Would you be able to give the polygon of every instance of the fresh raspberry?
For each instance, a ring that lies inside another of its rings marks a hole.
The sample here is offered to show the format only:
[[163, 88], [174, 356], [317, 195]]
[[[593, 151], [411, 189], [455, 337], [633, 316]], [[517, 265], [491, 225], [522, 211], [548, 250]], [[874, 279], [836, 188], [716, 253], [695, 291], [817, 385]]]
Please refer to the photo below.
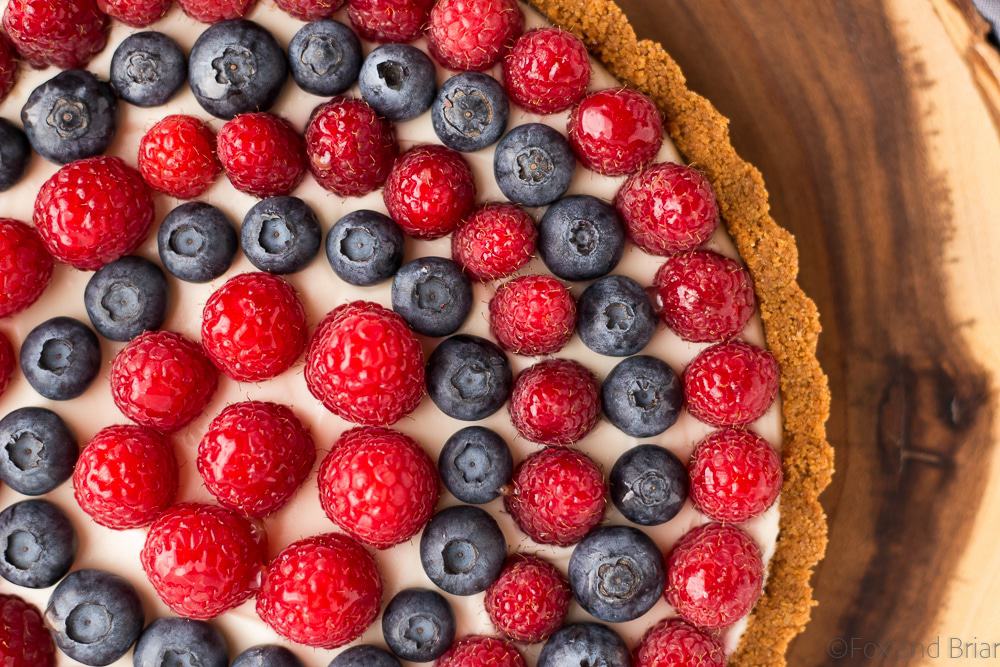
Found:
[[198, 447], [197, 467], [209, 491], [221, 505], [253, 517], [263, 517], [281, 508], [302, 484], [310, 472], [316, 457], [315, 445], [308, 431], [289, 407], [271, 402], [249, 401], [230, 405], [212, 420]]
[[247, 14], [256, 2], [256, 0], [177, 0], [185, 13], [196, 20], [207, 23], [214, 23], [224, 20], [241, 18]]
[[145, 427], [130, 425], [120, 425], [105, 428], [98, 432], [81, 452], [73, 474], [74, 493], [79, 506], [99, 524], [109, 528], [121, 530], [148, 525], [173, 503], [178, 489], [178, 466], [172, 444], [161, 434]]
[[427, 34], [429, 50], [436, 60], [449, 69], [464, 71], [480, 71], [490, 68], [503, 57], [523, 31], [524, 18], [516, 0], [438, 0], [430, 12]]
[[572, 337], [576, 324], [576, 303], [570, 291], [554, 277], [543, 275], [529, 275], [515, 278], [501, 286], [491, 300], [489, 306], [491, 331], [499, 343], [506, 349], [517, 354], [532, 356], [555, 353], [564, 347]]
[[503, 61], [503, 73], [505, 86], [512, 100], [524, 108], [537, 113], [550, 114], [566, 110], [581, 100], [585, 93], [590, 80], [591, 71], [589, 54], [583, 42], [573, 34], [558, 28], [551, 27], [532, 30], [521, 36]]
[[345, 0], [274, 0], [277, 6], [295, 18], [305, 21], [314, 21], [331, 18], [334, 13], [343, 6]]
[[691, 414], [702, 422], [718, 427], [746, 425], [763, 415], [775, 400], [779, 386], [779, 367], [773, 356], [766, 350], [737, 341], [715, 345], [704, 350], [690, 363], [684, 374], [684, 390], [686, 403]]
[[204, 308], [201, 335], [204, 348], [209, 357], [222, 372], [238, 381], [256, 382], [272, 378], [287, 370], [299, 357], [305, 348], [308, 332], [304, 308], [293, 287], [284, 279], [267, 273], [255, 272], [239, 275], [229, 280], [210, 296]]
[[364, 195], [377, 189], [385, 183], [398, 153], [394, 130], [390, 122], [379, 116], [368, 104], [361, 100], [337, 97], [314, 110], [306, 130], [305, 138], [310, 170], [321, 186], [343, 197]]
[[216, 155], [215, 135], [208, 125], [195, 117], [183, 115], [170, 115], [159, 121], [148, 130], [141, 140], [138, 155], [138, 167], [146, 183], [156, 190], [181, 199], [190, 199], [200, 196], [214, 183], [222, 168]]
[[17, 363], [14, 349], [8, 337], [0, 331], [0, 395], [1, 397], [8, 387], [13, 376]]
[[571, 593], [568, 582], [554, 565], [535, 556], [517, 555], [509, 559], [499, 577], [487, 590], [484, 601], [486, 610], [497, 629], [512, 640], [528, 644], [543, 642], [563, 625], [569, 608]]
[[13, 45], [5, 33], [0, 32], [0, 103], [4, 100], [10, 92], [16, 82], [18, 70], [17, 54]]
[[348, 536], [329, 533], [311, 537], [294, 543], [283, 549], [267, 568], [257, 599], [257, 614], [279, 634], [297, 643], [328, 649], [340, 647], [359, 637], [378, 616], [382, 597], [382, 583], [374, 558], [359, 544]]
[[257, 588], [266, 560], [267, 542], [265, 533], [246, 518], [225, 508], [206, 504], [180, 503], [161, 515], [150, 527], [140, 557], [145, 573], [160, 599], [178, 615], [195, 619], [210, 619], [240, 604], [250, 598]]
[[645, 251], [655, 255], [667, 255], [693, 249], [709, 239], [719, 224], [719, 210], [711, 184], [702, 173], [693, 168], [672, 163], [656, 163], [631, 176], [620, 188], [615, 199], [615, 204], [626, 225], [630, 238]]
[[105, 47], [107, 42], [110, 22], [107, 15], [99, 10], [95, 0], [9, 0], [3, 16], [3, 26], [20, 55], [33, 66], [38, 68], [53, 65], [61, 69], [80, 68]]
[[694, 250], [669, 257], [657, 273], [654, 281], [660, 315], [667, 326], [685, 340], [696, 342], [717, 342], [730, 339], [741, 332], [755, 312], [756, 304], [752, 280], [748, 271], [737, 261], [708, 250]]
[[139, 172], [117, 157], [99, 156], [70, 163], [61, 168], [43, 184], [36, 198], [34, 209], [34, 224], [47, 248], [54, 257], [82, 270], [95, 270], [133, 251], [144, 241], [153, 223], [154, 207], [152, 197]]
[[407, 540], [420, 531], [431, 517], [439, 496], [437, 469], [428, 456], [413, 439], [394, 430], [377, 427], [358, 427], [342, 434], [321, 465], [318, 481], [321, 503], [328, 517], [347, 533], [361, 542], [379, 549], [386, 549]]
[[55, 667], [56, 663], [54, 642], [38, 609], [18, 596], [0, 594], [0, 656], [3, 660], [3, 667]]
[[520, 435], [534, 442], [549, 445], [571, 445], [586, 436], [596, 425], [599, 414], [599, 391], [596, 379], [590, 371], [576, 361], [561, 359], [551, 359], [537, 363], [520, 374], [514, 384], [509, 405], [512, 422]]
[[583, 165], [601, 174], [612, 176], [618, 176], [633, 173], [651, 161], [657, 155], [663, 140], [663, 130], [661, 116], [654, 103], [646, 96], [632, 89], [619, 88], [604, 90], [592, 93], [579, 102], [570, 115], [567, 128], [570, 143]]
[[113, 399], [123, 414], [137, 423], [166, 432], [174, 431], [188, 424], [203, 411], [215, 392], [218, 378], [216, 369], [205, 355], [201, 346], [176, 333], [167, 331], [151, 331], [138, 335], [118, 353], [113, 362], [110, 375], [110, 382]]
[[725, 627], [747, 615], [761, 594], [764, 568], [759, 547], [745, 532], [731, 525], [711, 523], [696, 528], [684, 535], [674, 546], [667, 559], [667, 584], [664, 596], [682, 618], [701, 628], [714, 629]]
[[391, 425], [414, 410], [424, 395], [424, 360], [420, 343], [399, 315], [372, 302], [356, 301], [341, 306], [331, 311], [315, 330], [307, 350], [305, 377], [311, 393], [336, 415], [353, 422], [366, 425]]
[[483, 282], [506, 277], [528, 263], [536, 250], [537, 230], [532, 217], [518, 205], [506, 203], [486, 204], [468, 216], [452, 236], [452, 258], [473, 278]]
[[173, 0], [97, 0], [98, 7], [112, 17], [134, 27], [145, 27], [157, 21], [165, 15], [172, 5]]
[[406, 233], [417, 239], [436, 239], [448, 234], [455, 229], [474, 206], [476, 190], [471, 170], [460, 153], [440, 145], [424, 145], [410, 149], [396, 162], [390, 173], [383, 192], [385, 203], [389, 214]]
[[485, 636], [470, 636], [459, 640], [434, 662], [434, 667], [527, 667], [527, 663], [517, 649], [510, 643], [504, 640]]
[[505, 497], [505, 507], [522, 530], [537, 543], [561, 546], [569, 546], [578, 542], [603, 519], [605, 508], [606, 485], [601, 471], [594, 461], [580, 451], [561, 447], [547, 447], [525, 458], [515, 472], [511, 491]]
[[25, 223], [7, 218], [0, 218], [0, 318], [9, 316], [22, 311], [34, 303], [49, 284], [53, 269], [53, 258], [47, 251], [35, 229]]
[[367, 40], [379, 42], [410, 42], [420, 36], [427, 22], [434, 0], [348, 0], [348, 14], [352, 24], [360, 36]]
[[720, 522], [741, 523], [762, 513], [774, 503], [782, 486], [781, 458], [766, 440], [751, 431], [726, 429], [712, 433], [698, 444], [689, 462], [690, 494], [694, 505], [710, 518]]
[[217, 143], [218, 155], [229, 179], [236, 189], [263, 198], [288, 194], [298, 186], [307, 171], [304, 140], [287, 120], [269, 113], [242, 113], [226, 123], [219, 132]]
[[646, 632], [634, 653], [634, 667], [725, 667], [726, 660], [723, 648], [719, 641], [679, 618], [669, 618], [661, 621]]

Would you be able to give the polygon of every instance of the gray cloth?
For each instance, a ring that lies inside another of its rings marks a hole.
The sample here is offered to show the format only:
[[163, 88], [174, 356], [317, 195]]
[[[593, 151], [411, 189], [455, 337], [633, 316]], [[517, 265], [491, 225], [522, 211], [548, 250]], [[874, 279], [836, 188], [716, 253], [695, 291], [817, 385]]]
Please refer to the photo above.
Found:
[[1000, 0], [974, 0], [974, 3], [980, 12], [993, 26], [994, 33], [1000, 34]]

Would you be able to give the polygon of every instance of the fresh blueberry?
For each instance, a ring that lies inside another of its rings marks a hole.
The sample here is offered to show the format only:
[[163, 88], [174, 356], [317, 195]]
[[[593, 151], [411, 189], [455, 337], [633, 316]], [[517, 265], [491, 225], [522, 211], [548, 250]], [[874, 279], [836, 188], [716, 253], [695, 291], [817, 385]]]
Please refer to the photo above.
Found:
[[167, 282], [162, 270], [156, 265], [140, 257], [127, 256], [103, 267], [93, 274], [86, 287], [84, 297], [87, 313], [95, 329], [106, 338], [115, 341], [128, 341], [145, 331], [158, 329], [164, 321], [167, 304]]
[[72, 475], [79, 452], [76, 439], [63, 420], [55, 413], [48, 409], [36, 407], [25, 407], [13, 411], [0, 420], [0, 480], [19, 493], [31, 496], [38, 496], [53, 490]]
[[394, 122], [404, 121], [417, 117], [429, 108], [435, 96], [436, 86], [436, 73], [434, 65], [428, 56], [415, 47], [404, 44], [385, 44], [374, 49], [367, 57], [362, 65], [358, 80], [361, 96], [377, 113]]
[[187, 79], [187, 66], [185, 56], [181, 48], [173, 39], [162, 33], [153, 31], [134, 33], [122, 41], [115, 51], [111, 61], [110, 78], [111, 85], [121, 98], [139, 107], [153, 107], [162, 105], [169, 101]]
[[422, 257], [405, 264], [398, 270], [392, 283], [391, 297], [393, 309], [402, 316], [413, 330], [424, 335], [437, 337], [450, 335], [460, 328], [467, 318], [472, 307], [472, 287], [469, 279], [453, 260], [440, 257]]
[[479, 426], [469, 426], [458, 431], [447, 440], [439, 456], [438, 465], [442, 481], [451, 493], [462, 502], [474, 504], [484, 504], [500, 496], [503, 487], [511, 481], [513, 465], [512, 456], [508, 446], [501, 436], [489, 429]]
[[648, 444], [631, 448], [619, 457], [611, 470], [609, 482], [611, 498], [614, 504], [628, 520], [641, 525], [650, 526], [662, 524], [674, 518], [681, 509], [688, 495], [689, 480], [686, 468], [674, 454], [659, 446]]
[[157, 241], [160, 259], [167, 271], [182, 280], [198, 283], [208, 282], [224, 274], [230, 266], [238, 248], [237, 235], [228, 218], [216, 207], [200, 202], [189, 202], [175, 208], [167, 214], [158, 230]]
[[0, 576], [15, 585], [37, 589], [46, 588], [55, 584], [68, 572], [76, 556], [77, 536], [66, 514], [55, 505], [45, 500], [37, 499], [19, 502], [8, 507], [0, 513]]
[[656, 316], [646, 292], [640, 284], [629, 277], [614, 275], [601, 278], [592, 283], [581, 295], [577, 304], [578, 312], [577, 325], [578, 333], [587, 347], [599, 354], [618, 357], [632, 355], [642, 350], [650, 341], [656, 330]]
[[294, 273], [304, 268], [318, 253], [321, 242], [322, 230], [313, 210], [300, 198], [288, 196], [266, 198], [254, 205], [246, 215], [242, 225], [240, 243], [244, 253], [253, 265], [261, 270], [277, 274]]
[[143, 629], [144, 615], [140, 599], [132, 585], [122, 577], [101, 570], [84, 569], [72, 572], [55, 588], [49, 600], [46, 611], [46, 620], [52, 629], [55, 641], [60, 650], [72, 659], [87, 665], [108, 665], [124, 655], [136, 641]]
[[190, 85], [196, 99], [207, 112], [220, 118], [230, 119], [241, 113], [268, 110], [275, 102], [287, 77], [287, 61], [280, 45], [265, 28], [250, 20], [237, 19], [217, 22], [200, 35], [191, 50], [188, 71]]
[[41, 395], [52, 400], [67, 400], [77, 397], [85, 391], [98, 374], [101, 362], [101, 352], [99, 340], [92, 330], [80, 321], [67, 317], [56, 317], [39, 324], [25, 338], [20, 351], [20, 367], [27, 381]]
[[376, 284], [391, 277], [401, 267], [404, 250], [404, 237], [402, 231], [390, 217], [372, 210], [356, 210], [342, 217], [332, 228], [326, 238], [326, 255], [335, 273], [344, 281], [354, 285], [367, 286]]
[[497, 579], [507, 556], [507, 546], [505, 538], [496, 521], [489, 513], [477, 507], [461, 505], [447, 508], [437, 513], [426, 526], [420, 541], [420, 559], [426, 574], [439, 588], [454, 595], [471, 595], [484, 591]]
[[348, 649], [335, 658], [328, 667], [401, 667], [401, 663], [391, 654], [377, 647], [370, 645], [360, 645]]
[[548, 208], [539, 225], [538, 249], [540, 255], [548, 268], [557, 276], [566, 280], [587, 280], [606, 275], [620, 262], [625, 246], [625, 230], [615, 209], [597, 198], [587, 195], [574, 195], [559, 200]]
[[67, 70], [58, 74], [33, 90], [21, 111], [21, 120], [32, 148], [49, 161], [62, 164], [101, 154], [108, 148], [115, 133], [117, 100], [110, 85], [84, 70]]
[[432, 106], [432, 122], [435, 133], [445, 145], [457, 151], [468, 152], [476, 151], [496, 143], [506, 129], [509, 115], [509, 103], [502, 85], [491, 76], [477, 72], [463, 72], [449, 78], [441, 88]]
[[294, 36], [289, 45], [288, 58], [292, 77], [303, 90], [319, 96], [328, 97], [340, 94], [352, 86], [357, 79], [361, 67], [362, 53], [360, 41], [352, 30], [342, 23], [332, 20], [321, 20], [305, 24]]
[[606, 626], [595, 623], [578, 623], [564, 626], [549, 638], [540, 654], [537, 667], [631, 667], [632, 662], [626, 644], [616, 632]]
[[565, 137], [550, 126], [538, 123], [531, 123], [515, 127], [500, 140], [494, 155], [494, 174], [501, 191], [510, 201], [528, 206], [542, 206], [550, 204], [564, 195], [570, 184], [576, 164], [576, 160]]
[[[400, 658], [416, 662], [430, 662], [443, 654], [453, 643], [455, 635], [455, 618], [448, 602], [437, 592], [418, 589], [406, 589], [397, 594], [386, 606], [382, 620], [383, 636], [390, 649]], [[369, 667], [370, 663], [365, 663], [365, 667]]]
[[302, 663], [291, 651], [284, 647], [275, 645], [258, 645], [243, 651], [233, 662], [231, 667], [303, 667]]
[[8, 120], [0, 118], [0, 192], [8, 190], [20, 181], [24, 173], [30, 158], [30, 144], [24, 132]]
[[495, 413], [506, 401], [510, 394], [513, 380], [511, 368], [504, 352], [491, 341], [473, 335], [456, 335], [440, 343], [431, 355], [427, 363], [426, 384], [429, 396], [441, 411], [454, 418], [466, 421], [477, 421]]
[[173, 666], [228, 667], [228, 649], [224, 638], [213, 626], [205, 622], [183, 618], [170, 617], [156, 619], [143, 631], [136, 645], [133, 660], [134, 667], [168, 667]]
[[683, 388], [676, 374], [666, 363], [655, 357], [640, 355], [623, 360], [608, 374], [602, 386], [601, 393], [603, 411], [608, 420], [626, 434], [636, 437], [652, 437], [665, 431], [677, 421], [683, 402]]

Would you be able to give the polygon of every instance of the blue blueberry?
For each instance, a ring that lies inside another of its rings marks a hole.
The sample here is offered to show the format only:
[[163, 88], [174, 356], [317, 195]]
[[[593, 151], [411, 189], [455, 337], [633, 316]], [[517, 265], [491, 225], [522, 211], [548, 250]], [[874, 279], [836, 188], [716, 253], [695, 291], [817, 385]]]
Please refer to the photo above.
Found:
[[401, 667], [401, 663], [391, 654], [377, 647], [370, 645], [360, 645], [348, 649], [335, 658], [328, 667]]
[[302, 199], [289, 196], [279, 196], [265, 199], [257, 203], [245, 216], [241, 230], [240, 244], [244, 253], [253, 265], [261, 270], [277, 274], [294, 273], [304, 268], [318, 253], [321, 242], [322, 230], [314, 212]]
[[258, 645], [250, 648], [239, 654], [230, 667], [303, 667], [303, 663], [287, 648], [275, 645]]
[[390, 278], [402, 264], [404, 249], [404, 237], [402, 231], [390, 217], [372, 210], [356, 210], [342, 217], [332, 228], [326, 237], [326, 255], [335, 273], [344, 281], [354, 285], [369, 286]]
[[212, 115], [229, 120], [240, 113], [268, 110], [275, 102], [287, 77], [287, 61], [281, 46], [265, 28], [250, 20], [237, 19], [217, 22], [200, 35], [191, 50], [188, 68], [188, 77], [192, 91], [199, 104]]
[[178, 43], [163, 33], [152, 31], [134, 33], [122, 41], [116, 49], [112, 58], [110, 70], [110, 84], [121, 98], [139, 107], [153, 107], [162, 105], [169, 101], [183, 84], [187, 76], [187, 65], [185, 56]]
[[159, 228], [157, 238], [159, 256], [166, 270], [181, 280], [198, 283], [208, 282], [222, 275], [229, 269], [238, 248], [236, 232], [227, 217], [216, 207], [200, 202], [189, 202], [175, 208], [167, 214]]
[[103, 267], [92, 275], [86, 287], [84, 297], [87, 313], [95, 329], [104, 337], [114, 341], [128, 341], [144, 331], [159, 329], [165, 318], [167, 303], [167, 282], [162, 270], [156, 265], [140, 257], [127, 256]]
[[606, 275], [615, 268], [623, 255], [626, 236], [624, 228], [617, 213], [613, 207], [594, 197], [587, 195], [575, 195], [561, 199], [550, 206], [539, 223], [538, 251], [547, 267], [557, 276], [566, 280], [588, 280]]
[[565, 137], [550, 126], [538, 123], [531, 123], [515, 127], [500, 140], [494, 155], [494, 174], [501, 191], [510, 201], [527, 206], [542, 206], [550, 204], [564, 195], [571, 182], [577, 162]]
[[469, 279], [453, 260], [440, 257], [422, 257], [405, 264], [398, 270], [393, 281], [391, 295], [393, 309], [402, 316], [413, 330], [424, 335], [437, 337], [450, 335], [460, 328], [467, 318], [472, 307], [472, 287]]
[[641, 525], [650, 526], [662, 524], [674, 518], [683, 506], [689, 492], [689, 479], [687, 469], [676, 456], [669, 451], [656, 445], [647, 444], [631, 448], [619, 457], [611, 471], [609, 481], [611, 501], [628, 520]]
[[415, 118], [428, 109], [435, 97], [436, 85], [436, 72], [434, 64], [427, 55], [415, 47], [404, 44], [385, 44], [374, 49], [367, 57], [362, 65], [358, 80], [362, 98], [378, 113], [389, 120], [397, 122]]
[[[406, 589], [397, 594], [386, 606], [382, 619], [383, 636], [390, 649], [400, 658], [416, 662], [430, 662], [443, 654], [452, 645], [455, 635], [455, 618], [448, 602], [437, 592], [418, 589]], [[372, 663], [364, 663], [365, 667], [370, 667]]]
[[501, 436], [489, 429], [479, 426], [469, 426], [458, 431], [447, 440], [439, 456], [438, 465], [443, 483], [452, 494], [462, 502], [474, 504], [484, 504], [500, 496], [503, 487], [511, 481], [513, 465], [510, 449]]
[[24, 130], [33, 149], [49, 161], [62, 164], [104, 153], [110, 144], [116, 129], [117, 100], [110, 85], [84, 70], [67, 70], [58, 74], [33, 90], [21, 111], [21, 118]]
[[65, 512], [46, 500], [37, 499], [24, 501], [9, 506], [0, 513], [0, 576], [15, 585], [37, 589], [46, 588], [55, 584], [68, 572], [75, 558], [77, 549], [77, 536]]
[[120, 658], [130, 649], [142, 632], [144, 621], [144, 614], [139, 596], [131, 584], [123, 578], [105, 571], [93, 569], [85, 569], [72, 572], [55, 588], [49, 600], [45, 615], [59, 649], [70, 658], [87, 665], [108, 665]]
[[606, 377], [601, 387], [602, 409], [608, 420], [626, 434], [636, 437], [652, 437], [665, 431], [677, 421], [683, 402], [683, 388], [676, 374], [666, 363], [655, 357], [640, 355], [623, 360]]
[[454, 595], [472, 595], [486, 590], [498, 577], [507, 556], [507, 546], [505, 538], [496, 521], [489, 513], [477, 507], [462, 505], [447, 508], [437, 513], [425, 528], [420, 540], [420, 559], [426, 574], [439, 588]]
[[87, 389], [99, 372], [101, 361], [100, 343], [92, 330], [80, 321], [67, 317], [56, 317], [39, 324], [25, 338], [20, 351], [20, 367], [27, 381], [41, 395], [52, 400], [67, 400], [77, 397]]
[[616, 632], [606, 626], [595, 623], [578, 623], [564, 626], [549, 638], [540, 654], [537, 667], [631, 667], [632, 662], [626, 644]]
[[466, 335], [456, 335], [440, 343], [430, 356], [427, 364], [426, 383], [429, 396], [441, 411], [454, 418], [466, 421], [477, 421], [495, 413], [506, 401], [510, 394], [513, 381], [511, 368], [504, 352], [493, 342], [476, 336]]
[[447, 146], [457, 151], [470, 152], [482, 149], [497, 142], [506, 129], [509, 115], [509, 102], [502, 85], [491, 76], [477, 72], [463, 72], [449, 78], [440, 89], [432, 106], [432, 125], [439, 139]]
[[182, 618], [170, 617], [156, 619], [143, 631], [136, 645], [133, 660], [134, 667], [169, 667], [176, 666], [219, 667], [228, 667], [228, 649], [224, 638], [213, 626], [205, 622]]
[[19, 493], [31, 496], [42, 495], [56, 488], [72, 475], [79, 452], [76, 439], [63, 420], [55, 413], [48, 409], [36, 407], [25, 407], [13, 411], [0, 420], [0, 480]]
[[614, 275], [601, 278], [592, 283], [582, 294], [578, 300], [577, 331], [588, 348], [599, 354], [622, 357], [636, 354], [648, 344], [656, 330], [656, 316], [646, 292], [640, 284], [629, 277]]
[[31, 155], [30, 143], [22, 130], [8, 120], [0, 118], [0, 192], [6, 191], [18, 183], [23, 176]]
[[298, 30], [289, 44], [288, 57], [291, 74], [298, 85], [307, 92], [324, 97], [338, 95], [351, 87], [357, 79], [362, 64], [362, 53], [360, 41], [353, 31], [342, 23], [332, 20], [321, 20], [308, 23]]

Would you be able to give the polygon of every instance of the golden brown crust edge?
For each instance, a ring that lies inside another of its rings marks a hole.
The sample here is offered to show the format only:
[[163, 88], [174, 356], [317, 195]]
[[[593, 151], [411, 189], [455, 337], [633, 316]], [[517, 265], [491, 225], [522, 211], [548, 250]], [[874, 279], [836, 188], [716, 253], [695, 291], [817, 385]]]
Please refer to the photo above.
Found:
[[806, 627], [814, 603], [810, 580], [814, 568], [824, 554], [827, 542], [827, 522], [818, 497], [830, 482], [833, 471], [833, 450], [825, 435], [830, 406], [829, 386], [815, 354], [820, 330], [817, 308], [797, 284], [798, 258], [794, 237], [771, 218], [766, 188], [759, 170], [739, 157], [729, 140], [728, 121], [705, 99], [688, 89], [682, 71], [659, 43], [638, 39], [625, 14], [612, 0], [528, 0], [550, 20], [582, 37], [589, 49], [617, 79], [649, 94], [665, 115], [668, 132], [682, 155], [706, 174], [714, 186], [724, 221], [755, 281], [767, 343], [780, 364], [784, 436], [783, 447], [784, 486], [781, 497], [780, 533], [764, 593], [750, 617], [748, 628], [729, 664], [738, 667], [784, 666], [788, 643]]

